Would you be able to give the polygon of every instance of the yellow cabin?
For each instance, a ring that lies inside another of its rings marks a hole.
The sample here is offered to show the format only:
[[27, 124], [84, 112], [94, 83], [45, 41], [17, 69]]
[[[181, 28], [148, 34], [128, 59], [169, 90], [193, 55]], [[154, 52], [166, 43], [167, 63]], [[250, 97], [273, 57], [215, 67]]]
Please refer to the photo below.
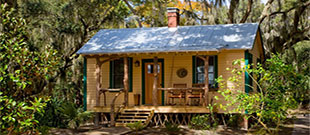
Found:
[[[224, 99], [216, 100], [213, 99], [215, 95], [220, 96], [217, 92], [219, 90], [215, 80], [218, 76], [222, 75], [224, 79], [230, 77], [230, 72], [225, 69], [231, 67], [234, 60], [243, 58], [245, 61], [242, 66], [264, 60], [264, 52], [259, 25], [255, 23], [216, 25], [192, 26], [177, 26], [178, 22], [178, 10], [171, 7], [168, 11], [168, 27], [146, 28], [101, 30], [90, 39], [77, 53], [84, 57], [84, 105], [86, 110], [100, 113], [111, 117], [100, 116], [102, 121], [109, 119], [112, 125], [116, 123], [121, 123], [132, 122], [136, 120], [134, 117], [123, 117], [122, 113], [150, 111], [144, 120], [141, 114], [141, 120], [147, 122], [151, 121], [158, 125], [171, 118], [163, 119], [160, 115], [169, 114], [175, 114], [185, 116], [184, 120], [179, 120], [180, 124], [186, 124], [192, 114], [203, 113], [208, 113], [209, 111], [205, 106], [212, 102], [224, 102]], [[251, 89], [246, 84], [253, 85], [254, 91], [256, 87], [250, 80], [248, 74], [243, 74], [243, 88], [246, 93]], [[234, 84], [227, 82], [228, 87]], [[179, 117], [177, 116], [167, 115], [167, 117]], [[117, 111], [122, 114], [117, 116]], [[223, 113], [221, 109], [217, 113]], [[135, 118], [138, 117], [136, 113]]]

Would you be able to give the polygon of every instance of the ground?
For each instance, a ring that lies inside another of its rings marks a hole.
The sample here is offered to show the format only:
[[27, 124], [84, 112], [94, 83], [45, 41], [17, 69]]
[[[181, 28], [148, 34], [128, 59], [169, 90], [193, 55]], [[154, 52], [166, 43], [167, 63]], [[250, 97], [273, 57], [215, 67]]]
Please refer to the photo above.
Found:
[[[186, 126], [180, 126], [180, 131], [176, 133], [177, 132], [169, 132], [164, 130], [166, 129], [162, 128], [147, 128], [143, 130], [136, 133], [125, 127], [111, 127], [109, 128], [105, 127], [83, 126], [76, 130], [70, 129], [52, 129], [49, 134], [60, 135], [105, 135], [124, 134], [137, 135], [135, 134], [142, 135], [168, 135], [173, 133], [176, 134], [185, 134], [190, 135], [194, 134], [201, 135], [199, 134], [212, 135], [236, 135], [255, 134], [254, 132], [250, 133], [246, 131], [235, 129], [224, 129], [223, 126], [219, 126], [216, 130], [196, 130], [190, 129]], [[282, 127], [279, 133], [281, 135], [310, 135], [310, 114], [299, 114], [301, 115], [296, 115], [296, 119], [293, 120], [293, 122], [287, 124]]]

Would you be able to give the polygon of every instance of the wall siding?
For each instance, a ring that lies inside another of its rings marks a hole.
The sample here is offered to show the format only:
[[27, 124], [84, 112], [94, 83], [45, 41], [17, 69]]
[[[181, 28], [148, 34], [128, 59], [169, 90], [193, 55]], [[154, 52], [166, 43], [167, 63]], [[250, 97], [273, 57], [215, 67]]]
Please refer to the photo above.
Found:
[[[176, 83], [186, 83], [189, 88], [192, 84], [192, 56], [198, 54], [184, 53], [166, 53], [164, 54], [159, 54], [158, 57], [160, 59], [164, 59], [164, 69], [165, 67], [164, 74], [164, 81], [165, 79], [164, 86], [167, 87], [172, 87]], [[231, 75], [229, 71], [226, 70], [227, 67], [231, 67], [234, 60], [244, 58], [244, 50], [223, 50], [218, 55], [218, 76], [222, 75], [225, 80]], [[95, 96], [96, 98], [96, 73], [95, 75], [96, 59], [94, 58], [88, 58], [87, 61], [87, 110], [92, 110], [95, 105], [96, 101]], [[153, 55], [142, 54], [140, 55], [129, 56], [133, 58], [133, 63], [136, 61], [140, 61], [140, 66], [138, 67], [133, 66], [133, 92], [129, 92], [129, 106], [133, 106], [134, 102], [133, 98], [134, 94], [142, 94], [142, 63], [142, 59], [152, 59]], [[109, 66], [109, 62], [103, 64], [101, 68], [102, 74], [102, 88], [109, 88], [109, 72], [110, 68]], [[187, 69], [188, 73], [186, 77], [182, 78], [177, 77], [176, 73], [179, 68], [183, 68]], [[107, 95], [107, 104], [109, 105], [114, 97], [116, 93], [110, 92]], [[116, 101], [116, 105], [122, 104], [125, 95], [121, 95]], [[222, 97], [216, 92], [210, 92], [209, 98], [210, 100], [216, 95]], [[200, 53], [197, 55], [216, 55], [216, 53], [210, 53], [206, 52], [204, 53]], [[227, 82], [227, 87], [231, 87], [234, 85], [230, 82]], [[101, 105], [103, 105], [103, 94], [101, 97]], [[216, 102], [224, 102], [223, 98], [219, 98], [221, 99]], [[243, 84], [240, 86], [245, 86], [244, 85], [244, 81], [242, 81]], [[242, 76], [242, 80], [244, 80], [244, 76]], [[239, 89], [244, 90], [244, 87]], [[140, 103], [142, 100], [140, 98]], [[241, 65], [244, 66], [244, 63]], [[139, 97], [142, 98], [142, 95]]]
[[[258, 61], [256, 60], [259, 59], [263, 60], [263, 54], [262, 45], [262, 41], [258, 30], [256, 37], [253, 48], [250, 51], [249, 49], [249, 53], [253, 54], [252, 55], [252, 61], [254, 65], [255, 68]], [[258, 91], [257, 90], [257, 85], [253, 80], [252, 85], [253, 83], [254, 92]], [[253, 77], [256, 78], [256, 76]]]

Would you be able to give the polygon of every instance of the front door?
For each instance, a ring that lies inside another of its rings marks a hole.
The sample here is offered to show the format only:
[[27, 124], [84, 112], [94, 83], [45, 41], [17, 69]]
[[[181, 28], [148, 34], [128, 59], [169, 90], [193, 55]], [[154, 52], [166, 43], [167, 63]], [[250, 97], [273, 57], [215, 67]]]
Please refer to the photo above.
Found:
[[[146, 62], [144, 66], [145, 84], [145, 105], [152, 105], [152, 95], [154, 79], [154, 63], [152, 62]], [[162, 78], [162, 71], [161, 67], [162, 63], [160, 62], [158, 62], [158, 81], [157, 79], [158, 88], [162, 87], [161, 86]], [[159, 90], [157, 93], [158, 96], [157, 99], [159, 105], [160, 105], [162, 100], [161, 97], [161, 93]]]

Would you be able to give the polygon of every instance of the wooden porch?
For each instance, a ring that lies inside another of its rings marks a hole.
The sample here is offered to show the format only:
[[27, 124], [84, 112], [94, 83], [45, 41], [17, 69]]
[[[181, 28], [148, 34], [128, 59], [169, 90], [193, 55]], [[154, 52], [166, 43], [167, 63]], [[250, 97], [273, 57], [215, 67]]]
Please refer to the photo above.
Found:
[[[143, 106], [137, 106], [129, 107], [125, 108], [128, 110], [132, 109], [133, 110], [154, 110], [154, 113], [194, 113], [192, 114], [201, 113], [209, 113], [209, 109], [205, 107], [201, 106], [145, 106], [141, 105]], [[95, 106], [94, 108], [94, 112], [110, 113], [111, 111], [111, 107], [107, 106]]]

